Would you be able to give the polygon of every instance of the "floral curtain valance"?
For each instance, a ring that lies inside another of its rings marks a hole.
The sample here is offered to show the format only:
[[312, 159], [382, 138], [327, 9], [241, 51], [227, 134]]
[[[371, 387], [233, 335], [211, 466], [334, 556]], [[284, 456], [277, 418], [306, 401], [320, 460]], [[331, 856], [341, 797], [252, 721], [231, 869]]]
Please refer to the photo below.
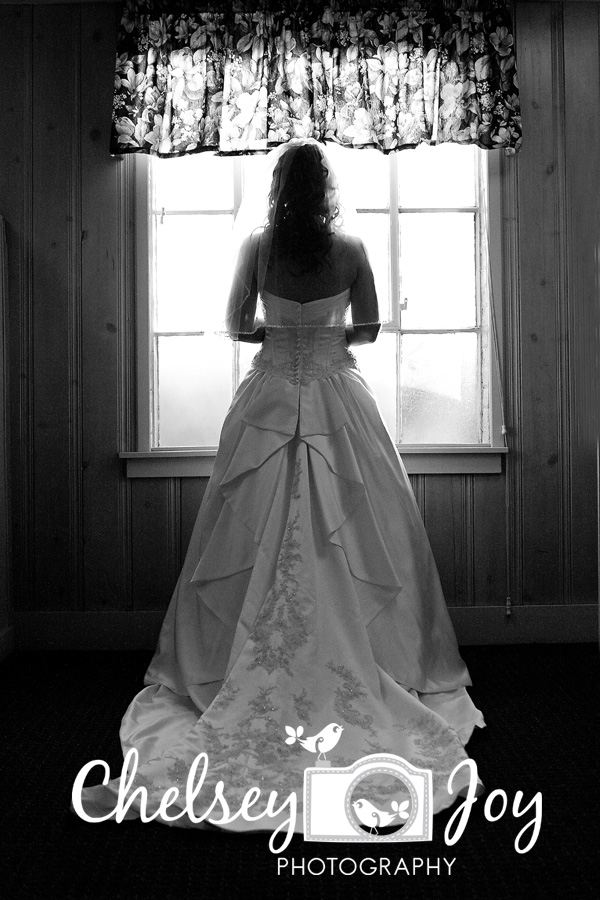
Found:
[[372, 146], [389, 151], [426, 142], [472, 143], [487, 149], [518, 150], [522, 136], [511, 14], [506, 0], [408, 0], [398, 3], [390, 0], [322, 2], [306, 0], [235, 0], [229, 3], [186, 0], [127, 0], [118, 38], [111, 153], [145, 152], [168, 157], [208, 149], [231, 152], [263, 150], [297, 137], [312, 137], [354, 146]]

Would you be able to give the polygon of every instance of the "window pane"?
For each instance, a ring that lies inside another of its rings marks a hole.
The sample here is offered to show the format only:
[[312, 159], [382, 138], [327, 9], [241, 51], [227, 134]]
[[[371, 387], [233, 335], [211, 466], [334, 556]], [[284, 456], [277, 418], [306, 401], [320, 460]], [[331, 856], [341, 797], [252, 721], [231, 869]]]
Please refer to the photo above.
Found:
[[233, 159], [218, 157], [209, 152], [170, 159], [152, 159], [152, 180], [154, 187], [154, 209], [181, 210], [233, 209]]
[[362, 213], [356, 219], [357, 223], [356, 234], [361, 237], [366, 247], [370, 263], [374, 273], [375, 283], [379, 305], [379, 313], [381, 321], [390, 321], [389, 260], [389, 216], [385, 213]]
[[271, 184], [272, 164], [268, 154], [253, 154], [243, 157], [243, 184], [244, 196], [248, 190], [255, 192], [255, 185], [260, 181], [260, 198], [263, 204], [270, 189]]
[[398, 156], [399, 205], [411, 207], [459, 207], [475, 205], [476, 147], [453, 144], [442, 144], [436, 146], [420, 145], [416, 148], [402, 151]]
[[480, 428], [477, 336], [473, 334], [417, 335], [402, 335], [401, 367], [402, 443], [479, 443], [481, 439]]
[[163, 222], [157, 221], [156, 232], [157, 274], [156, 295], [157, 299], [156, 320], [156, 331], [195, 331], [221, 327], [231, 279], [231, 233], [233, 217], [229, 215], [207, 216], [188, 216], [166, 216]]
[[397, 335], [392, 333], [380, 333], [375, 344], [352, 346], [351, 350], [357, 360], [361, 373], [375, 394], [382, 417], [394, 441], [397, 441]]
[[402, 299], [408, 299], [407, 309], [402, 315], [402, 327], [408, 329], [439, 329], [472, 327], [476, 325], [476, 290], [474, 213], [406, 213], [400, 215], [400, 270]]
[[231, 400], [232, 344], [227, 338], [212, 336], [158, 336], [158, 387], [157, 408], [159, 425], [157, 447], [192, 447], [217, 446], [223, 420]]
[[389, 208], [389, 163], [387, 157], [378, 150], [342, 147], [334, 143], [326, 145], [325, 150], [336, 175], [340, 189], [340, 197], [343, 207], [345, 198], [350, 208], [381, 209]]

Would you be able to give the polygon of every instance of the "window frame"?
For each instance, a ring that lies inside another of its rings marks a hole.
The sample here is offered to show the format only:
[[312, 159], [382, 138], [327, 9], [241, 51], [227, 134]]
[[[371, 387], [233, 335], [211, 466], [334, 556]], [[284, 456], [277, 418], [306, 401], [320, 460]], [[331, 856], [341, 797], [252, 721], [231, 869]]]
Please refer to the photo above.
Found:
[[[144, 154], [130, 154], [125, 159], [127, 181], [134, 197], [136, 338], [137, 447], [119, 453], [126, 462], [127, 477], [205, 477], [211, 474], [217, 450], [151, 448], [154, 382], [149, 294], [151, 254], [149, 250], [151, 208], [149, 202], [149, 157]], [[490, 344], [488, 356], [489, 363], [485, 388], [488, 393], [490, 431], [488, 443], [466, 445], [396, 444], [409, 474], [497, 473], [502, 471], [502, 458], [508, 451], [504, 441], [499, 359], [502, 355], [502, 215], [501, 166], [500, 153], [489, 151], [485, 155], [487, 175], [487, 213], [489, 229], [489, 253], [490, 257], [487, 314], [495, 317], [496, 329], [490, 320], [487, 333]], [[479, 264], [476, 278], [487, 271], [487, 266], [481, 264], [486, 249], [478, 239]], [[234, 182], [234, 207], [240, 203], [240, 181], [238, 177]], [[385, 330], [396, 330], [397, 325], [391, 325]]]

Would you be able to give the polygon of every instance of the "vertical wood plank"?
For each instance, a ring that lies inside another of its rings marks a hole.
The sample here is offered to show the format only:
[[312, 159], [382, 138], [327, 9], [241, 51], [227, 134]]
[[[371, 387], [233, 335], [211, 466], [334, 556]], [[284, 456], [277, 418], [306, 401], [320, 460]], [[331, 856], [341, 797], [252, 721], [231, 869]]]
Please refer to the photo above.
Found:
[[555, 171], [556, 177], [554, 218], [557, 289], [556, 320], [557, 345], [556, 351], [557, 393], [557, 421], [559, 444], [556, 472], [559, 492], [558, 524], [561, 537], [561, 551], [559, 557], [559, 601], [564, 602], [571, 592], [571, 528], [570, 505], [571, 483], [571, 432], [569, 418], [569, 402], [571, 377], [568, 338], [568, 306], [570, 302], [567, 279], [568, 259], [565, 138], [565, 86], [563, 10], [557, 7], [552, 18], [552, 34], [553, 78], [552, 89], [554, 104], [553, 111], [555, 142]]
[[439, 572], [441, 582], [447, 604], [453, 606], [467, 605], [467, 575], [464, 518], [464, 501], [463, 476], [427, 475], [426, 480], [425, 503], [425, 513], [426, 529]]
[[78, 117], [79, 93], [79, 11], [77, 7], [35, 7], [33, 11], [33, 163], [33, 237], [34, 255], [33, 270], [34, 408], [33, 441], [35, 492], [35, 593], [43, 597], [44, 609], [76, 608], [79, 601], [77, 594], [78, 570], [81, 553], [80, 511], [80, 460], [78, 456], [78, 436], [71, 431], [78, 385], [69, 384], [69, 377], [78, 366], [72, 355], [77, 325], [78, 282], [81, 231], [79, 197]]
[[473, 545], [473, 602], [474, 606], [504, 605], [507, 597], [506, 572], [506, 538], [505, 473], [495, 475], [475, 476], [473, 482], [473, 516], [471, 530]]
[[[595, 439], [598, 420], [598, 409], [585, 409], [586, 400], [598, 401], [598, 357], [599, 351], [597, 261], [600, 257], [600, 206], [597, 187], [600, 183], [600, 36], [600, 7], [598, 3], [566, 3], [564, 7], [565, 143], [567, 206], [567, 256], [568, 304], [565, 309], [565, 341], [571, 374], [570, 394], [565, 399], [565, 429], [571, 437], [566, 464], [569, 468], [570, 490], [565, 500], [572, 531], [569, 588], [565, 602], [588, 603], [598, 598], [597, 570], [597, 496], [592, 487], [596, 476]], [[578, 421], [579, 415], [586, 417], [583, 422]]]
[[409, 479], [420, 513], [425, 525], [425, 513], [426, 509], [425, 498], [425, 494], [426, 476], [414, 474], [409, 476]]
[[10, 509], [9, 458], [8, 381], [8, 260], [6, 238], [6, 222], [0, 215], [0, 327], [2, 331], [0, 335], [0, 401], [2, 405], [0, 412], [0, 659], [4, 658], [8, 649], [8, 629], [12, 624], [12, 587], [10, 558], [11, 554]]
[[503, 320], [504, 334], [504, 384], [508, 455], [505, 460], [504, 475], [506, 482], [507, 502], [506, 506], [507, 534], [506, 598], [516, 605], [523, 603], [523, 460], [521, 427], [522, 415], [522, 356], [520, 352], [521, 342], [521, 294], [519, 260], [519, 232], [518, 157], [503, 157], [501, 161], [503, 231], [503, 258], [502, 263], [505, 307]]
[[165, 609], [174, 589], [176, 580], [171, 570], [169, 519], [169, 502], [168, 479], [134, 479], [132, 487], [131, 524], [133, 603], [133, 609], [139, 610]]
[[560, 282], [557, 264], [555, 211], [557, 186], [553, 78], [553, 18], [557, 13], [554, 3], [519, 4], [520, 78], [524, 133], [529, 136], [519, 156], [519, 209], [521, 316], [521, 361], [522, 419], [515, 424], [522, 434], [523, 603], [553, 603], [561, 600], [560, 562], [564, 551], [560, 523], [560, 496], [558, 470], [560, 439], [558, 428], [559, 388], [557, 381], [557, 340], [556, 315], [557, 303], [565, 301], [559, 294]]
[[128, 335], [123, 333], [124, 325], [132, 316], [133, 295], [125, 261], [130, 221], [124, 206], [123, 161], [111, 158], [108, 151], [114, 73], [115, 11], [112, 6], [98, 5], [83, 12], [81, 34], [81, 54], [85, 63], [81, 68], [81, 154], [83, 166], [82, 201], [82, 356], [85, 362], [83, 376], [83, 512], [85, 535], [84, 561], [85, 609], [128, 609], [131, 604], [130, 522], [129, 490], [118, 455], [119, 449], [129, 446], [121, 434], [122, 396], [122, 342], [128, 343]]
[[208, 478], [183, 478], [181, 482], [181, 542], [180, 546], [181, 550], [180, 565], [182, 565], [187, 551], [192, 532], [208, 482]]
[[32, 392], [33, 387], [32, 366], [33, 355], [32, 338], [32, 169], [32, 12], [31, 8], [2, 6], [0, 10], [0, 32], [3, 37], [2, 65], [12, 76], [0, 79], [0, 105], [5, 128], [11, 139], [0, 144], [0, 213], [6, 218], [8, 255], [8, 347], [10, 410], [10, 474], [12, 502], [12, 575], [15, 607], [24, 608], [29, 602], [33, 569], [33, 464], [31, 434]]

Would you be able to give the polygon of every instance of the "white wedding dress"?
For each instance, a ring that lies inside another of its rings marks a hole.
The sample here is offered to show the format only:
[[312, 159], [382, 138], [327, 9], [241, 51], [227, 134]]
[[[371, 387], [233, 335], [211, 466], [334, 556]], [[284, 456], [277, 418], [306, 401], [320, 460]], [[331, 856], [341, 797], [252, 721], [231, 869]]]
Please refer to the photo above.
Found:
[[[337, 744], [325, 755], [334, 767], [348, 766], [367, 755], [383, 752], [399, 755], [414, 765], [433, 770], [433, 812], [449, 806], [469, 780], [464, 766], [448, 793], [448, 774], [467, 756], [464, 746], [475, 727], [485, 723], [468, 695], [469, 673], [459, 654], [427, 536], [404, 467], [381, 418], [374, 396], [359, 372], [344, 338], [349, 292], [302, 304], [263, 292], [266, 332], [264, 343], [235, 396], [223, 426], [219, 450], [186, 557], [143, 688], [126, 711], [121, 728], [123, 751], [136, 747], [140, 762], [133, 787], [146, 787], [150, 814], [170, 786], [184, 791], [190, 765], [203, 750], [208, 756], [208, 773], [193, 810], [199, 815], [213, 802], [215, 782], [222, 780], [227, 803], [236, 811], [251, 786], [262, 790], [253, 811], [264, 809], [271, 790], [281, 798], [295, 791], [299, 802], [295, 831], [303, 833], [303, 773], [318, 756], [289, 735], [315, 736], [333, 722], [344, 727]], [[89, 815], [100, 818], [115, 807], [119, 780], [83, 790], [83, 807]], [[240, 817], [226, 827], [233, 830], [272, 829], [277, 820], [246, 821]], [[370, 798], [389, 805], [389, 790]], [[193, 827], [185, 815], [172, 824]], [[127, 816], [139, 815], [137, 800]]]

